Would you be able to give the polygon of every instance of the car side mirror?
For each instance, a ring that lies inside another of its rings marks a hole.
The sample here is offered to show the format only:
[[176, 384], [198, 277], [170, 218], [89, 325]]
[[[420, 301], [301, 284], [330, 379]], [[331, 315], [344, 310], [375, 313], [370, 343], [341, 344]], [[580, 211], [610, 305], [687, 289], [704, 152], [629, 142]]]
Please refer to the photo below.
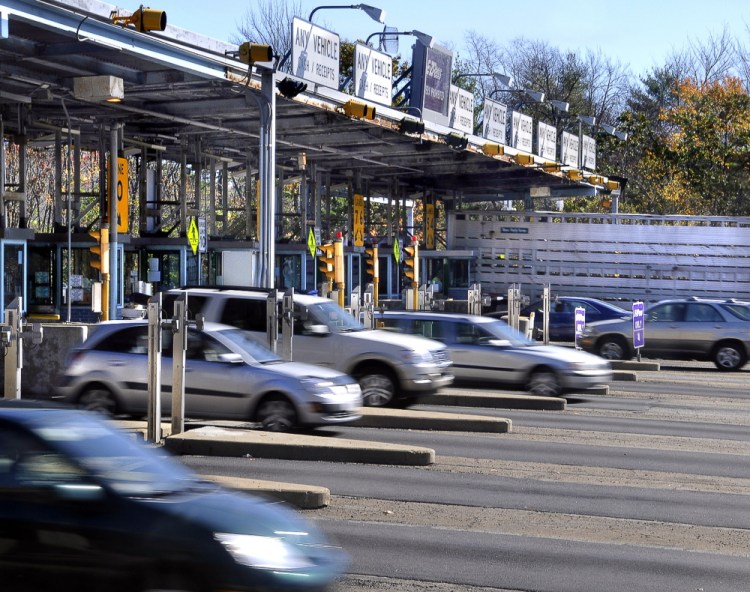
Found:
[[307, 332], [312, 335], [321, 336], [326, 336], [330, 334], [330, 330], [328, 326], [323, 324], [314, 324], [307, 327]]

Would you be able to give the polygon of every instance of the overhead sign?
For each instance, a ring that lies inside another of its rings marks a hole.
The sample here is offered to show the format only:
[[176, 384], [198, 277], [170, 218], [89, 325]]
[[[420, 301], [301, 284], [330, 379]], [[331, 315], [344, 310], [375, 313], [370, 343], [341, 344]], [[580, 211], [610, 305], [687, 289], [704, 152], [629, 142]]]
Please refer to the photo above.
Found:
[[390, 106], [392, 98], [392, 58], [388, 55], [358, 42], [355, 46], [354, 65], [353, 71], [355, 95], [360, 98]]
[[457, 86], [451, 85], [450, 88], [449, 111], [449, 126], [454, 129], [469, 134], [473, 134], [474, 126], [474, 94]]
[[563, 131], [561, 141], [561, 161], [563, 165], [577, 168], [579, 165], [578, 161], [579, 155], [579, 136]]
[[581, 160], [582, 158], [580, 167], [583, 169], [594, 170], [596, 169], [596, 142], [591, 136], [582, 135]]
[[338, 89], [339, 83], [339, 62], [340, 42], [339, 35], [311, 23], [295, 17], [292, 21], [292, 74], [300, 78], [328, 87]]
[[514, 148], [525, 152], [532, 153], [533, 135], [533, 121], [532, 117], [513, 110], [511, 120], [511, 141], [510, 145]]
[[449, 114], [450, 86], [452, 67], [452, 53], [448, 50], [438, 46], [428, 47], [418, 40], [413, 47], [412, 70], [412, 81], [410, 107], [415, 107], [419, 109], [424, 120], [444, 125], [449, 125]]
[[483, 109], [483, 113], [482, 136], [487, 139], [502, 144], [507, 144], [507, 105], [489, 99], [485, 99]]
[[639, 301], [632, 304], [633, 322], [633, 344], [635, 348], [640, 348], [645, 346], [645, 330], [644, 303]]
[[555, 127], [551, 125], [542, 122], [538, 122], [537, 139], [537, 150], [536, 154], [547, 160], [556, 161], [557, 151], [557, 131]]
[[360, 194], [354, 194], [353, 199], [353, 246], [358, 247], [364, 247], [364, 223], [365, 213], [364, 196]]

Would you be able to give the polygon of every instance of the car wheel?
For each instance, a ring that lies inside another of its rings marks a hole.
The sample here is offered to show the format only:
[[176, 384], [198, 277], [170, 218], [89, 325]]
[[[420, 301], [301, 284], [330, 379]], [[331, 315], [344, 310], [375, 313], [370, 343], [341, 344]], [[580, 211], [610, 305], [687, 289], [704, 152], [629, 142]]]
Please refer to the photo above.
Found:
[[296, 409], [289, 399], [282, 395], [273, 395], [265, 398], [259, 405], [256, 411], [255, 420], [260, 423], [265, 430], [279, 432], [289, 431], [295, 427], [297, 423], [297, 418]]
[[87, 387], [78, 399], [78, 405], [84, 409], [99, 412], [111, 416], [116, 415], [118, 410], [118, 403], [113, 393], [107, 388], [100, 385]]
[[552, 370], [545, 368], [532, 371], [526, 386], [526, 390], [535, 395], [542, 396], [559, 396], [562, 391], [559, 379], [556, 373]]
[[374, 369], [371, 371], [364, 372], [357, 377], [362, 391], [363, 403], [365, 406], [378, 407], [388, 406], [394, 403], [396, 392], [396, 383], [391, 373], [383, 369]]
[[598, 352], [601, 357], [610, 360], [624, 360], [626, 357], [626, 353], [628, 350], [622, 339], [613, 337], [609, 338], [606, 338], [599, 343]]
[[730, 371], [734, 371], [740, 369], [747, 362], [745, 351], [737, 344], [728, 342], [718, 344], [715, 348], [713, 358], [714, 364], [719, 370]]

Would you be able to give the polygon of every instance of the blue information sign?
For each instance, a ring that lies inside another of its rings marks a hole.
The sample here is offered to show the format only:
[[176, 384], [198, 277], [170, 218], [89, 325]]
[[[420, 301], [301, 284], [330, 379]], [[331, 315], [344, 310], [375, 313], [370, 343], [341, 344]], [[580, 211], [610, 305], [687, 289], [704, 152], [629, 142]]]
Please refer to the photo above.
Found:
[[645, 344], [645, 331], [644, 310], [644, 306], [643, 302], [635, 302], [632, 304], [633, 322], [633, 344], [635, 348], [642, 348]]

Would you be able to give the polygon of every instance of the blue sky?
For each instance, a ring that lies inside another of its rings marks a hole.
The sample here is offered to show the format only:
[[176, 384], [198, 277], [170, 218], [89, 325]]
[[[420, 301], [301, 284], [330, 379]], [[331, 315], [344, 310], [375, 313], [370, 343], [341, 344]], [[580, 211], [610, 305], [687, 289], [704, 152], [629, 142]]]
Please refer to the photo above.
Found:
[[[600, 50], [605, 55], [629, 67], [634, 74], [641, 74], [655, 65], [661, 65], [673, 51], [685, 48], [690, 41], [705, 41], [711, 34], [719, 36], [726, 25], [734, 37], [750, 46], [750, 1], [739, 0], [585, 0], [518, 2], [495, 0], [367, 0], [366, 3], [387, 10], [386, 24], [404, 31], [416, 29], [429, 34], [461, 55], [466, 32], [472, 30], [502, 44], [519, 37], [544, 41], [562, 50]], [[149, 6], [166, 10], [169, 24], [224, 41], [234, 34], [253, 0], [154, 0]], [[383, 28], [360, 10], [327, 9], [316, 12], [313, 22], [335, 31], [345, 39], [363, 38]], [[316, 6], [352, 5], [344, 2], [302, 0], [305, 19]], [[401, 49], [403, 53], [407, 38], [403, 37]]]

